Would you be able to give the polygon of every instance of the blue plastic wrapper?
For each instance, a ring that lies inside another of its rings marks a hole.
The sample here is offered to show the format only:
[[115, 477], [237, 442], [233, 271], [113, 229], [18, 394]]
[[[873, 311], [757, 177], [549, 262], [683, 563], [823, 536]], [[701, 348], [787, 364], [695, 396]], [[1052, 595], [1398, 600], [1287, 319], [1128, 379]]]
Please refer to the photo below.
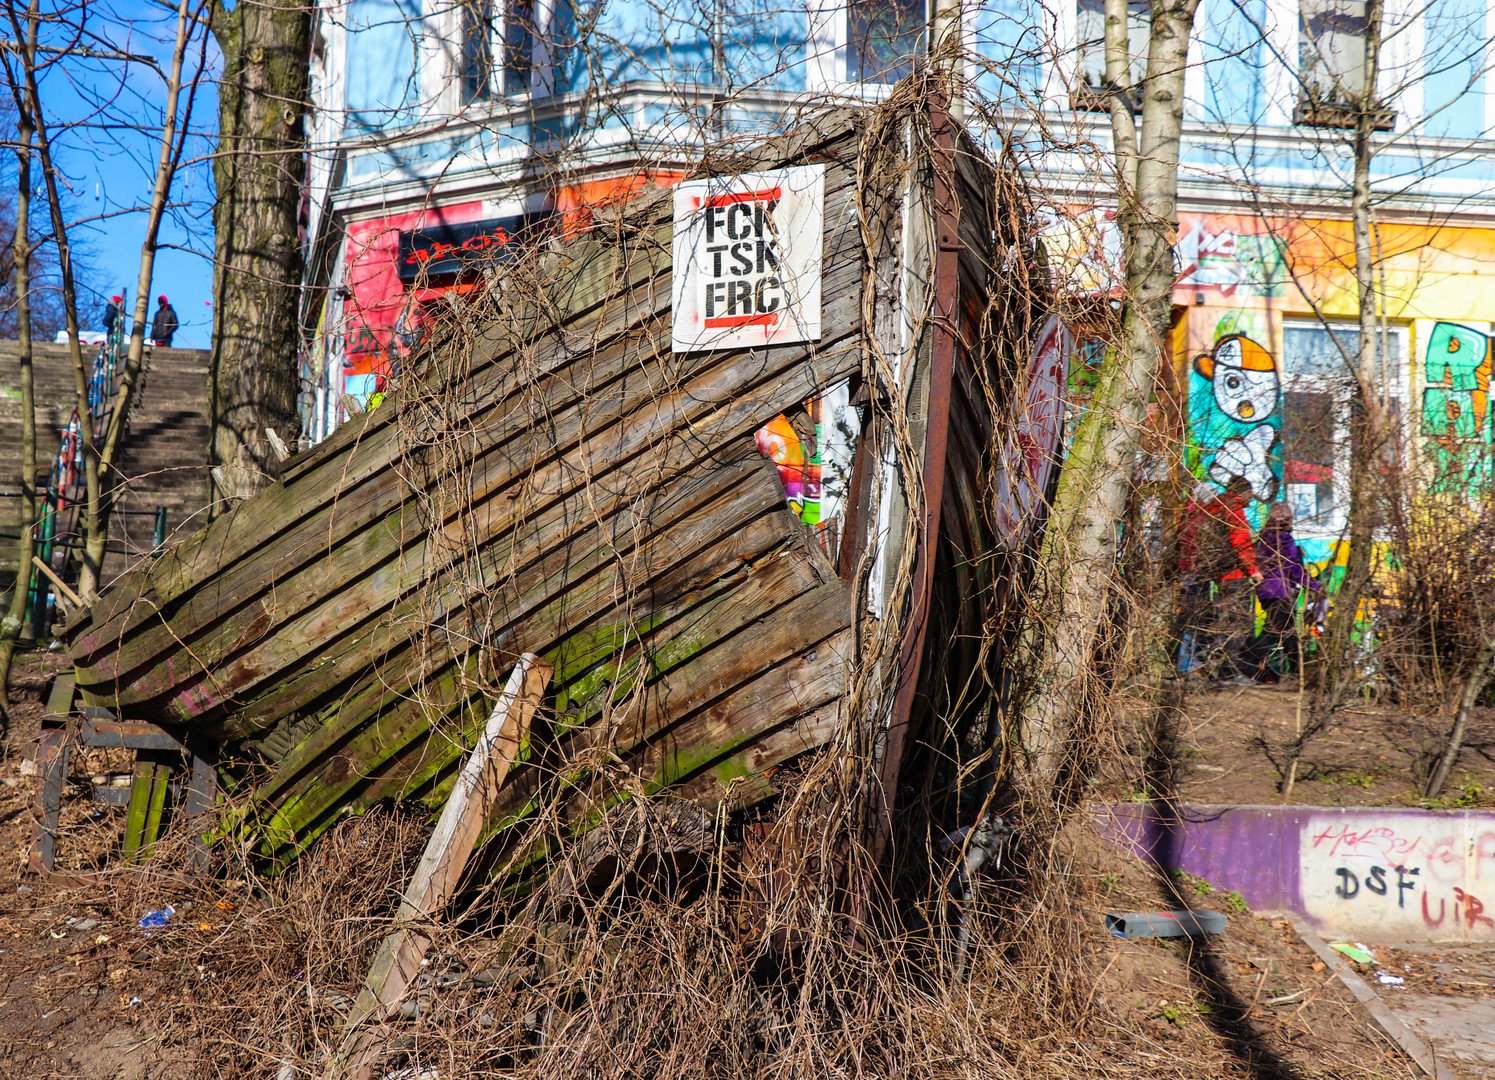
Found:
[[168, 905], [163, 909], [150, 912], [139, 920], [137, 925], [143, 929], [156, 929], [164, 927], [175, 912], [174, 906]]

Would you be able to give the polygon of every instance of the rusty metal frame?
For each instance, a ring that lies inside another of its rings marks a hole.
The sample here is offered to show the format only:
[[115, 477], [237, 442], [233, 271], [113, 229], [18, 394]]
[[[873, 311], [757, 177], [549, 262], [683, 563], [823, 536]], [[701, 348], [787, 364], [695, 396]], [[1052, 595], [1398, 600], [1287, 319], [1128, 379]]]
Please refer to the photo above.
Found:
[[879, 858], [891, 833], [892, 815], [918, 686], [930, 612], [936, 549], [940, 532], [950, 413], [953, 370], [957, 342], [959, 302], [959, 214], [955, 193], [955, 126], [943, 95], [931, 95], [929, 109], [931, 135], [935, 242], [932, 332], [923, 470], [923, 528], [919, 531], [913, 571], [914, 595], [908, 623], [904, 627], [899, 662], [899, 679], [880, 769], [883, 804], [875, 850]]
[[[180, 802], [180, 812], [186, 819], [210, 812], [217, 802], [217, 775], [211, 756], [201, 753], [183, 737], [153, 723], [106, 718], [105, 709], [83, 708], [86, 718], [74, 721], [72, 704], [76, 692], [71, 675], [58, 678], [50, 695], [35, 758], [37, 781], [34, 809], [36, 822], [27, 865], [31, 873], [54, 875], [58, 825], [69, 760], [69, 747], [74, 741], [90, 747], [131, 749], [159, 755], [181, 755], [190, 768], [185, 795]], [[200, 832], [194, 830], [191, 847], [193, 865], [199, 870], [206, 869], [208, 854]]]

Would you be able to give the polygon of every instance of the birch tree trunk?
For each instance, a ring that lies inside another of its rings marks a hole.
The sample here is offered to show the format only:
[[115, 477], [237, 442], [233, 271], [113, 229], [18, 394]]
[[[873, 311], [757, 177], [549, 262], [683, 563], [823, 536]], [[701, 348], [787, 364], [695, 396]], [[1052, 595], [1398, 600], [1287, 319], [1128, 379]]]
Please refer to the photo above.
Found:
[[231, 11], [217, 10], [211, 25], [225, 60], [220, 95], [218, 154], [216, 160], [214, 330], [209, 380], [211, 420], [209, 496], [212, 515], [275, 481], [280, 461], [264, 431], [271, 427], [287, 445], [294, 446], [299, 433], [297, 413], [299, 329], [298, 302], [303, 259], [297, 219], [304, 174], [304, 120], [308, 96], [311, 8], [298, 0], [240, 0]]
[[[17, 576], [6, 614], [0, 622], [0, 735], [8, 729], [9, 712], [8, 681], [14, 653], [26, 615], [34, 549], [33, 528], [36, 518], [36, 428], [29, 292], [32, 249], [29, 227], [33, 127], [14, 78], [11, 82], [17, 113], [16, 157], [17, 161], [17, 197], [15, 234], [13, 244], [13, 267], [16, 299], [18, 376], [22, 422], [19, 533], [16, 549]], [[35, 55], [36, 24], [29, 25], [25, 48], [27, 55]]]
[[1349, 549], [1328, 651], [1330, 685], [1352, 677], [1356, 659], [1350, 637], [1354, 630], [1360, 600], [1373, 575], [1374, 529], [1378, 503], [1376, 465], [1388, 434], [1383, 404], [1383, 375], [1378, 369], [1379, 306], [1375, 270], [1376, 256], [1370, 168], [1375, 151], [1373, 140], [1377, 110], [1376, 85], [1378, 80], [1384, 0], [1367, 0], [1364, 45], [1364, 89], [1356, 100], [1351, 208], [1358, 307], [1358, 342], [1350, 423]]
[[[1132, 85], [1130, 49], [1128, 0], [1104, 0], [1104, 45], [1105, 97], [1112, 130], [1115, 163], [1121, 187], [1118, 195], [1129, 195], [1137, 190], [1137, 135], [1133, 103], [1140, 88]], [[1117, 209], [1125, 242], [1131, 239], [1125, 222], [1134, 217], [1129, 206], [1120, 199]]]
[[[1044, 633], [1039, 686], [1027, 706], [1024, 735], [1032, 790], [1052, 793], [1060, 780], [1073, 733], [1104, 688], [1097, 685], [1091, 671], [1100, 625], [1108, 616], [1117, 551], [1117, 527], [1123, 512], [1143, 420], [1158, 368], [1167, 355], [1172, 308], [1178, 153], [1184, 106], [1184, 74], [1197, 0], [1154, 0], [1136, 168], [1134, 232], [1125, 245], [1125, 303], [1119, 340], [1106, 352], [1091, 405], [1077, 431], [1061, 476], [1042, 554], [1051, 597]], [[1120, 192], [1119, 205], [1130, 193]]]

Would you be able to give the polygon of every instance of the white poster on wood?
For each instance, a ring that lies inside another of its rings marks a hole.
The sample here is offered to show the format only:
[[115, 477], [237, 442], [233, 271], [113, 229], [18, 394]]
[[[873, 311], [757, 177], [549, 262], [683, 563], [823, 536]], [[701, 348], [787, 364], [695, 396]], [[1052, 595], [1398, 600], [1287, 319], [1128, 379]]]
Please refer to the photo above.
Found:
[[674, 190], [673, 283], [673, 349], [677, 352], [734, 349], [818, 340], [821, 334], [821, 276], [824, 199], [824, 165], [811, 165], [680, 183]]
[[1050, 317], [1040, 332], [1031, 351], [1022, 410], [1014, 429], [1006, 434], [996, 475], [995, 522], [1000, 545], [1014, 551], [1025, 542], [1039, 516], [1053, 473], [1060, 459], [1064, 416], [1064, 397], [1073, 338], [1058, 317]]

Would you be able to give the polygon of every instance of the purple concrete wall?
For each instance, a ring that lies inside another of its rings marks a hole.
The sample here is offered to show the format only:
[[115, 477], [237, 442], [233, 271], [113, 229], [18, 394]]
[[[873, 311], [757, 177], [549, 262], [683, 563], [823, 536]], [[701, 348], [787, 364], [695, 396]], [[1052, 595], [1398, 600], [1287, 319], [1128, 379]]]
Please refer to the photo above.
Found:
[[[1238, 891], [1255, 912], [1288, 914], [1324, 933], [1382, 940], [1495, 940], [1495, 813], [1480, 811], [1428, 811], [1411, 809], [1182, 805], [1171, 811], [1157, 804], [1127, 804], [1096, 812], [1101, 833], [1154, 865], [1203, 877], [1220, 889]], [[1491, 897], [1490, 915], [1483, 897]]]

